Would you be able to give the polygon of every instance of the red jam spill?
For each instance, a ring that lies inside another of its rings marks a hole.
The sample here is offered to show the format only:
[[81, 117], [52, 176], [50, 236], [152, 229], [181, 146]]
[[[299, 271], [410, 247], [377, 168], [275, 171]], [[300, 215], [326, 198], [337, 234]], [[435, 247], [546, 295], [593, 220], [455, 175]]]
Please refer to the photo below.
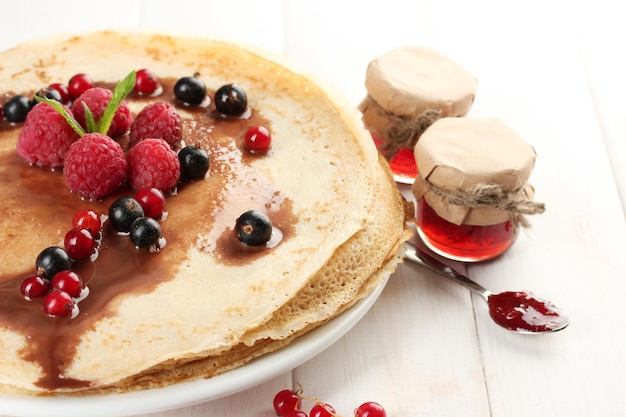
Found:
[[471, 262], [491, 259], [501, 254], [509, 248], [515, 240], [517, 233], [517, 228], [511, 221], [507, 221], [493, 225], [484, 226], [458, 225], [449, 222], [441, 217], [426, 203], [424, 199], [420, 199], [417, 205], [416, 221], [421, 236], [427, 245], [435, 252], [441, 255], [452, 259]]
[[[393, 156], [389, 162], [390, 167], [394, 175], [394, 179], [398, 182], [406, 184], [412, 184], [414, 181], [418, 174], [418, 170], [414, 155], [413, 150], [408, 148], [402, 148]], [[372, 136], [377, 149], [383, 145], [383, 141], [375, 136]]]
[[[20, 297], [20, 284], [24, 277], [33, 272], [36, 254], [46, 246], [62, 244], [63, 232], [71, 226], [72, 217], [79, 208], [92, 209], [100, 213], [106, 213], [111, 202], [122, 196], [132, 196], [135, 192], [125, 187], [100, 202], [83, 200], [65, 187], [62, 173], [29, 166], [14, 152], [0, 156], [0, 182], [12, 185], [2, 197], [5, 210], [11, 215], [0, 220], [2, 231], [7, 237], [24, 235], [32, 236], [32, 241], [16, 238], [11, 250], [21, 256], [0, 254], [5, 263], [0, 274], [0, 326], [25, 335], [30, 343], [19, 353], [25, 360], [38, 363], [44, 373], [38, 385], [47, 389], [67, 389], [89, 386], [89, 381], [73, 380], [63, 375], [64, 364], [70, 364], [83, 333], [87, 331], [101, 318], [115, 313], [115, 303], [123, 297], [150, 292], [162, 282], [175, 276], [177, 267], [185, 260], [190, 247], [199, 248], [198, 235], [206, 235], [218, 243], [210, 253], [218, 262], [229, 264], [247, 263], [262, 254], [236, 250], [234, 228], [235, 219], [253, 204], [266, 211], [284, 241], [296, 235], [293, 226], [298, 220], [293, 214], [291, 201], [280, 192], [272, 182], [250, 164], [259, 158], [271, 157], [271, 153], [253, 156], [244, 150], [242, 134], [248, 127], [262, 125], [271, 130], [271, 123], [254, 111], [245, 118], [233, 119], [211, 117], [211, 108], [179, 107], [172, 92], [175, 80], [161, 80], [166, 93], [154, 99], [167, 101], [188, 114], [184, 120], [184, 138], [204, 148], [210, 156], [211, 162], [207, 179], [181, 185], [176, 194], [167, 198], [168, 217], [161, 224], [168, 246], [156, 255], [136, 249], [127, 237], [114, 234], [106, 224], [97, 262], [79, 261], [73, 267], [89, 288], [89, 296], [80, 302], [80, 313], [75, 317], [49, 317], [42, 311], [41, 302], [28, 302]], [[20, 124], [12, 125], [0, 121], [0, 146], [14, 146]], [[129, 100], [151, 99], [130, 95]], [[44, 216], [40, 219], [33, 216], [33, 210]], [[33, 242], [47, 242], [39, 247], [34, 247]], [[14, 231], [15, 225], [23, 225]]]
[[554, 330], [561, 329], [567, 322], [567, 318], [563, 316], [555, 306], [549, 302], [538, 299], [528, 292], [505, 292], [497, 294], [492, 294], [488, 298], [489, 313], [496, 323], [505, 328], [511, 330], [525, 332], [548, 332]]

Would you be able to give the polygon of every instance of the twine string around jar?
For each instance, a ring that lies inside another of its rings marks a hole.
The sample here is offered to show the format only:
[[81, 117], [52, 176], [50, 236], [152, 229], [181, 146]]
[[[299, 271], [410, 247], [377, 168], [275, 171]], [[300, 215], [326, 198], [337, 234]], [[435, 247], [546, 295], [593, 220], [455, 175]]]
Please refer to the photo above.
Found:
[[433, 123], [440, 118], [441, 111], [434, 109], [426, 109], [420, 115], [415, 118], [410, 118], [400, 117], [386, 110], [369, 95], [368, 95], [360, 106], [362, 110], [366, 108], [370, 105], [373, 106], [376, 112], [386, 118], [391, 122], [385, 133], [384, 143], [379, 150], [382, 155], [389, 160], [402, 148], [407, 148], [412, 149], [423, 132]]
[[508, 191], [498, 184], [476, 184], [465, 190], [448, 191], [434, 185], [428, 181], [424, 181], [430, 190], [443, 198], [449, 204], [473, 208], [487, 208], [498, 210], [507, 211], [519, 217], [519, 222], [525, 227], [529, 227], [529, 222], [525, 219], [523, 215], [531, 215], [543, 213], [545, 210], [545, 203], [537, 202], [527, 197], [524, 192], [520, 190]]

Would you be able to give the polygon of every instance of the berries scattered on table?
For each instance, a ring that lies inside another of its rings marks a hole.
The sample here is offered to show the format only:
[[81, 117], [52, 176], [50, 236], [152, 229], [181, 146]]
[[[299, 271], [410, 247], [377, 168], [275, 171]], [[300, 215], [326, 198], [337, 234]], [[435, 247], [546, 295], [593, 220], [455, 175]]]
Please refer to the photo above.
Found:
[[150, 139], [143, 140], [129, 150], [127, 155], [128, 167], [128, 182], [133, 189], [138, 190], [144, 188], [156, 188], [165, 192], [175, 188], [180, 178], [180, 164], [177, 154], [171, 148], [167, 142], [162, 139]]
[[160, 85], [158, 79], [156, 75], [152, 70], [144, 68], [137, 71], [136, 76], [136, 81], [134, 91], [141, 95], [146, 96], [150, 96], [157, 95], [160, 89]]
[[[341, 417], [332, 406], [326, 403], [320, 401], [316, 398], [303, 396], [303, 391], [301, 385], [297, 391], [287, 389], [279, 391], [275, 396], [273, 402], [274, 409], [279, 417]], [[386, 411], [381, 405], [375, 402], [367, 402], [362, 404], [354, 410], [353, 417], [386, 417]], [[308, 414], [302, 409], [302, 400], [308, 400], [313, 403]]]
[[242, 214], [236, 221], [235, 228], [236, 236], [241, 243], [247, 246], [259, 246], [264, 245], [271, 239], [273, 229], [271, 220], [265, 213], [255, 210], [249, 210]]
[[[64, 117], [48, 104], [40, 103], [33, 108], [28, 114], [23, 127], [18, 136], [17, 149], [18, 154], [30, 164], [53, 168], [62, 167], [66, 156], [72, 144], [78, 140], [79, 136], [66, 121]], [[65, 110], [70, 112], [66, 106]]]
[[180, 147], [183, 132], [182, 129], [182, 119], [173, 106], [166, 102], [160, 101], [146, 106], [137, 114], [130, 128], [130, 147], [134, 146], [141, 141], [148, 138], [156, 138], [165, 140], [173, 150]]
[[210, 166], [209, 158], [207, 153], [203, 148], [196, 146], [190, 145], [183, 148], [178, 152], [178, 156], [182, 178], [189, 181], [192, 181], [205, 178]]
[[126, 181], [128, 165], [125, 155], [120, 145], [108, 136], [97, 133], [88, 133], [71, 145], [64, 162], [64, 170], [65, 182], [70, 190], [80, 195], [94, 200], [98, 200], [108, 195]]
[[247, 95], [244, 89], [240, 86], [233, 83], [232, 83], [221, 86], [216, 92], [214, 98], [214, 103], [218, 112], [226, 116], [238, 116], [242, 114], [246, 111], [248, 104]]
[[15, 95], [8, 100], [4, 105], [3, 110], [3, 116], [5, 120], [11, 123], [16, 123], [23, 122], [26, 118], [31, 108], [30, 101], [28, 97], [21, 95]]
[[174, 93], [177, 100], [186, 105], [193, 106], [197, 106], [203, 103], [206, 98], [206, 84], [201, 80], [197, 74], [196, 75], [183, 77], [178, 80], [174, 86]]
[[262, 126], [254, 126], [247, 129], [244, 139], [244, 144], [246, 148], [252, 153], [262, 153], [266, 152], [270, 149], [271, 145], [271, 137], [270, 133], [268, 129]]
[[379, 404], [375, 402], [365, 402], [358, 407], [354, 412], [354, 417], [386, 417], [386, 412], [384, 408]]
[[80, 73], [71, 77], [67, 85], [68, 89], [69, 95], [70, 100], [75, 100], [87, 90], [94, 87], [94, 82], [91, 76], [87, 74]]
[[336, 411], [331, 405], [324, 403], [318, 401], [311, 409], [309, 413], [309, 417], [332, 417], [336, 416]]

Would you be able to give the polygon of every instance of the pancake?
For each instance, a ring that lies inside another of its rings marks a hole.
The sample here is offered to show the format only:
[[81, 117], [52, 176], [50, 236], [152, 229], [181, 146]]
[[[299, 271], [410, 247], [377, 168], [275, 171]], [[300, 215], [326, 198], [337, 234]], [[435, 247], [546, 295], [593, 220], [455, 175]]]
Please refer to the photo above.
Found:
[[[106, 231], [96, 261], [76, 262], [90, 293], [80, 304], [80, 313], [75, 317], [47, 317], [36, 300], [23, 300], [18, 289], [22, 278], [34, 270], [35, 258], [44, 247], [59, 245], [76, 209], [91, 208], [105, 214], [113, 199], [134, 194], [127, 185], [100, 201], [90, 201], [66, 189], [61, 171], [29, 166], [15, 151], [21, 125], [0, 121], [0, 186], [6, 212], [0, 219], [0, 351], [0, 390], [38, 395], [66, 394], [85, 395], [157, 387], [196, 378], [213, 376], [281, 347], [340, 313], [380, 285], [402, 260], [401, 243], [408, 238], [403, 202], [355, 110], [328, 86], [264, 51], [214, 40], [145, 33], [96, 32], [79, 36], [59, 36], [26, 43], [0, 54], [0, 104], [13, 94], [30, 94], [54, 82], [63, 82], [76, 73], [88, 73], [101, 85], [112, 86], [132, 69], [149, 68], [157, 74], [164, 92], [156, 97], [129, 96], [126, 101], [134, 115], [152, 101], [170, 101], [183, 119], [183, 141], [208, 149], [211, 165], [207, 178], [178, 186], [176, 194], [167, 197], [167, 217], [161, 224], [167, 244], [158, 254], [135, 249], [125, 238]], [[211, 93], [224, 84], [235, 82], [247, 91], [250, 113], [240, 118], [215, 117], [213, 106], [195, 109], [177, 103], [171, 92], [175, 79], [199, 73]], [[283, 237], [275, 247], [251, 251], [232, 243], [235, 219], [249, 209], [264, 211]], [[243, 131], [258, 124], [272, 131], [272, 149], [265, 155], [251, 155], [242, 148]]]

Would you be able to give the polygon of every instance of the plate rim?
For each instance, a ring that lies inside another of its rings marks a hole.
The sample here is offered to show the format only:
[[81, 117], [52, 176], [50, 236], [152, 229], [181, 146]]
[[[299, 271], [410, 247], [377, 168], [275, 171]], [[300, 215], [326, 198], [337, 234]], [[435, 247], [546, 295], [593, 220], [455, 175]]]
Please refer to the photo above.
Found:
[[126, 417], [139, 414], [162, 412], [195, 405], [232, 395], [268, 381], [305, 363], [331, 346], [346, 334], [360, 321], [376, 302], [386, 285], [391, 275], [387, 275], [377, 287], [351, 307], [326, 323], [297, 338], [281, 349], [261, 356], [242, 366], [210, 378], [178, 383], [165, 387], [126, 393], [95, 396], [36, 396], [0, 393], [0, 415], [8, 417], [49, 417], [53, 415], [62, 415], [66, 417], [83, 417], [88, 410], [90, 417]]

